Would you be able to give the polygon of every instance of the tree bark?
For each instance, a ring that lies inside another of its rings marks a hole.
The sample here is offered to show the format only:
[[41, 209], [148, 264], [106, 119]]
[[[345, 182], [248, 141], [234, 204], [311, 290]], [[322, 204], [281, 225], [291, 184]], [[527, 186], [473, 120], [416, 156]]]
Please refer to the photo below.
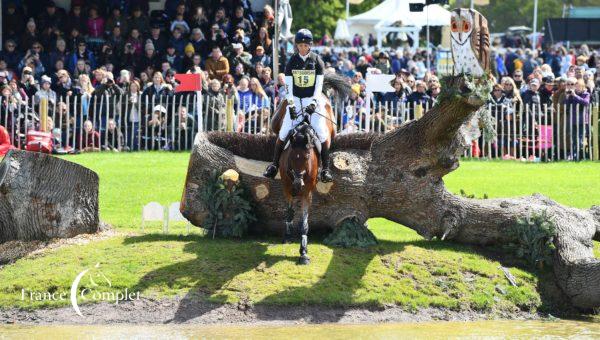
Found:
[[[595, 206], [588, 210], [566, 207], [538, 194], [528, 197], [505, 199], [467, 199], [453, 195], [446, 190], [442, 177], [458, 167], [460, 155], [468, 145], [464, 126], [483, 105], [489, 92], [489, 84], [486, 79], [470, 80], [461, 76], [448, 77], [437, 105], [427, 112], [420, 120], [410, 122], [397, 129], [382, 136], [359, 134], [336, 137], [332, 159], [335, 182], [327, 184], [319, 183], [310, 212], [309, 223], [311, 229], [332, 229], [348, 218], [355, 218], [360, 224], [372, 217], [384, 217], [413, 229], [427, 239], [437, 238], [460, 243], [483, 245], [501, 245], [518, 241], [511, 238], [509, 230], [518, 220], [545, 210], [556, 225], [554, 269], [557, 284], [575, 307], [586, 309], [600, 307], [600, 261], [593, 256], [593, 239], [600, 239], [600, 207]], [[181, 207], [182, 214], [195, 225], [201, 226], [206, 214], [197, 192], [209, 178], [213, 169], [221, 172], [233, 168], [241, 174], [241, 180], [254, 194], [259, 222], [253, 227], [256, 232], [283, 233], [285, 202], [279, 180], [266, 179], [261, 175], [272, 153], [275, 136], [214, 133], [198, 133], [191, 156]]]
[[68, 238], [84, 233], [92, 233], [97, 232], [99, 227], [98, 206], [98, 177], [96, 173], [84, 167], [49, 155], [16, 150], [12, 150], [5, 157], [0, 165], [0, 243], [12, 240], [43, 240], [53, 238]]

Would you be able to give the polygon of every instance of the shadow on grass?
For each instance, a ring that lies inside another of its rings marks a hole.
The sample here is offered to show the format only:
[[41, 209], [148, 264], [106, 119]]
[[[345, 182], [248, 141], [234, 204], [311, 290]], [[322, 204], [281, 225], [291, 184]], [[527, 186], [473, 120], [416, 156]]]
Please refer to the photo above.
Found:
[[[171, 289], [181, 287], [192, 287], [181, 301], [171, 323], [181, 323], [202, 316], [226, 302], [227, 296], [218, 294], [219, 290], [226, 288], [228, 283], [237, 276], [260, 267], [264, 270], [281, 261], [297, 261], [297, 256], [279, 256], [267, 254], [269, 243], [256, 239], [239, 241], [218, 239], [214, 240], [198, 236], [154, 235], [127, 237], [123, 243], [130, 244], [142, 242], [179, 241], [187, 242], [183, 251], [197, 255], [195, 259], [166, 266], [146, 274], [132, 291], [144, 291], [149, 288], [167, 286]], [[512, 260], [503, 264], [500, 254], [483, 248], [438, 241], [415, 240], [403, 242], [383, 240], [376, 246], [366, 249], [333, 248], [333, 254], [325, 272], [318, 282], [309, 287], [292, 287], [264, 298], [252, 311], [262, 320], [293, 320], [301, 318], [307, 321], [336, 322], [344, 315], [343, 311], [353, 306], [355, 292], [364, 286], [363, 278], [367, 268], [375, 256], [401, 252], [408, 246], [413, 246], [428, 250], [450, 250], [454, 252], [467, 254], [480, 253], [507, 266], [515, 266], [528, 270]], [[381, 301], [373, 300], [359, 303], [362, 308], [381, 308]], [[285, 312], [271, 308], [261, 308], [261, 305], [291, 305], [299, 308], [286, 308]], [[323, 308], [310, 308], [317, 301], [320, 306], [335, 307], [328, 313], [323, 314]], [[543, 306], [548, 301], [542, 296]], [[276, 242], [275, 238], [267, 242]]]

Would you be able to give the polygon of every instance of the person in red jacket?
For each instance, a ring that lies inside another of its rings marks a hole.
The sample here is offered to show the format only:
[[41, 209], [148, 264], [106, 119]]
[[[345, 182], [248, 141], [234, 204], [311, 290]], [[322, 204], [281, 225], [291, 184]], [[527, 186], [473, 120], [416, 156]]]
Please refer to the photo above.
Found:
[[14, 149], [14, 147], [11, 142], [9, 133], [8, 132], [5, 128], [4, 126], [0, 125], [0, 156], [4, 156], [9, 150]]

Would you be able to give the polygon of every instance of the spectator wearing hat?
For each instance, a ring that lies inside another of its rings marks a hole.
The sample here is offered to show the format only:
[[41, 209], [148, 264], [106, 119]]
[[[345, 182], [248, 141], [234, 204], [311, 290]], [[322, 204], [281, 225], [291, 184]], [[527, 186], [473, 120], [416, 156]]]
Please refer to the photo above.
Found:
[[51, 88], [51, 78], [45, 75], [44, 74], [41, 78], [39, 90], [35, 93], [34, 98], [34, 103], [37, 107], [43, 99], [48, 99], [48, 105], [51, 106], [56, 103], [56, 94]]
[[146, 140], [146, 149], [157, 150], [163, 149], [166, 145], [166, 139], [164, 138], [166, 130], [167, 124], [167, 109], [162, 105], [158, 104], [153, 107], [152, 111], [146, 118], [146, 123], [145, 132], [147, 137]]
[[74, 73], [76, 65], [79, 60], [83, 60], [86, 64], [90, 65], [90, 68], [94, 69], [96, 66], [96, 62], [93, 53], [87, 49], [87, 43], [83, 40], [78, 41], [76, 50], [70, 54], [66, 64], [68, 69], [70, 73]]
[[37, 83], [33, 74], [32, 68], [28, 66], [23, 68], [20, 80], [18, 84], [19, 88], [20, 88], [24, 91], [28, 98], [33, 98], [36, 92], [38, 91], [39, 87]]
[[22, 52], [18, 51], [16, 42], [12, 39], [8, 39], [4, 45], [4, 49], [0, 53], [0, 59], [4, 60], [7, 64], [7, 67], [16, 73], [18, 70], [18, 66], [22, 58]]
[[386, 52], [381, 52], [378, 57], [376, 63], [375, 61], [374, 67], [380, 70], [382, 74], [390, 74], [390, 67], [389, 58]]
[[244, 46], [240, 43], [233, 43], [232, 45], [233, 51], [230, 57], [229, 62], [230, 65], [235, 68], [239, 64], [243, 64], [245, 72], [249, 71], [253, 65], [251, 61], [252, 56], [247, 52], [244, 51]]
[[154, 45], [150, 42], [146, 42], [143, 55], [139, 58], [136, 67], [136, 74], [150, 67], [154, 69], [159, 69], [160, 67], [161, 58], [155, 50]]
[[272, 65], [272, 61], [270, 56], [266, 55], [264, 47], [260, 45], [259, 44], [256, 48], [255, 53], [251, 60], [251, 65], [255, 65], [259, 62], [260, 62], [264, 65]]
[[528, 85], [528, 89], [522, 93], [522, 97], [523, 103], [527, 109], [531, 112], [533, 112], [541, 107], [541, 100], [539, 91], [540, 85], [540, 81], [536, 78], [532, 78]]
[[162, 62], [168, 62], [171, 68], [175, 69], [179, 72], [184, 72], [187, 71], [183, 69], [182, 64], [182, 58], [181, 56], [176, 54], [175, 47], [172, 45], [168, 45], [166, 52], [162, 58]]
[[214, 46], [212, 50], [211, 57], [206, 61], [205, 66], [206, 70], [208, 73], [210, 79], [218, 79], [218, 80], [222, 79], [225, 74], [229, 73], [230, 68], [228, 60], [222, 54], [221, 50], [218, 46]]
[[553, 74], [549, 74], [542, 78], [541, 86], [539, 91], [540, 93], [540, 98], [542, 106], [546, 105], [551, 108], [552, 104], [552, 99], [554, 94], [555, 86], [555, 80]]
[[152, 42], [155, 48], [159, 51], [164, 51], [167, 47], [169, 43], [169, 39], [161, 33], [160, 25], [154, 22], [151, 26], [150, 35], [148, 39], [148, 40]]
[[184, 72], [190, 69], [191, 69], [194, 64], [193, 60], [195, 52], [195, 50], [192, 44], [188, 43], [185, 48], [184, 51], [184, 55], [182, 59], [181, 67]]

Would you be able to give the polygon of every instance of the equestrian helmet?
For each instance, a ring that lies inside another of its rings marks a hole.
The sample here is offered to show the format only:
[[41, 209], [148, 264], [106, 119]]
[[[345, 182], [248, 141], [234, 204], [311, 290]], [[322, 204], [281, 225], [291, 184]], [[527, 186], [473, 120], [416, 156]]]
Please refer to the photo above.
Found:
[[312, 44], [313, 42], [313, 36], [310, 30], [306, 29], [303, 28], [298, 31], [295, 36], [295, 42], [296, 44], [303, 43]]

